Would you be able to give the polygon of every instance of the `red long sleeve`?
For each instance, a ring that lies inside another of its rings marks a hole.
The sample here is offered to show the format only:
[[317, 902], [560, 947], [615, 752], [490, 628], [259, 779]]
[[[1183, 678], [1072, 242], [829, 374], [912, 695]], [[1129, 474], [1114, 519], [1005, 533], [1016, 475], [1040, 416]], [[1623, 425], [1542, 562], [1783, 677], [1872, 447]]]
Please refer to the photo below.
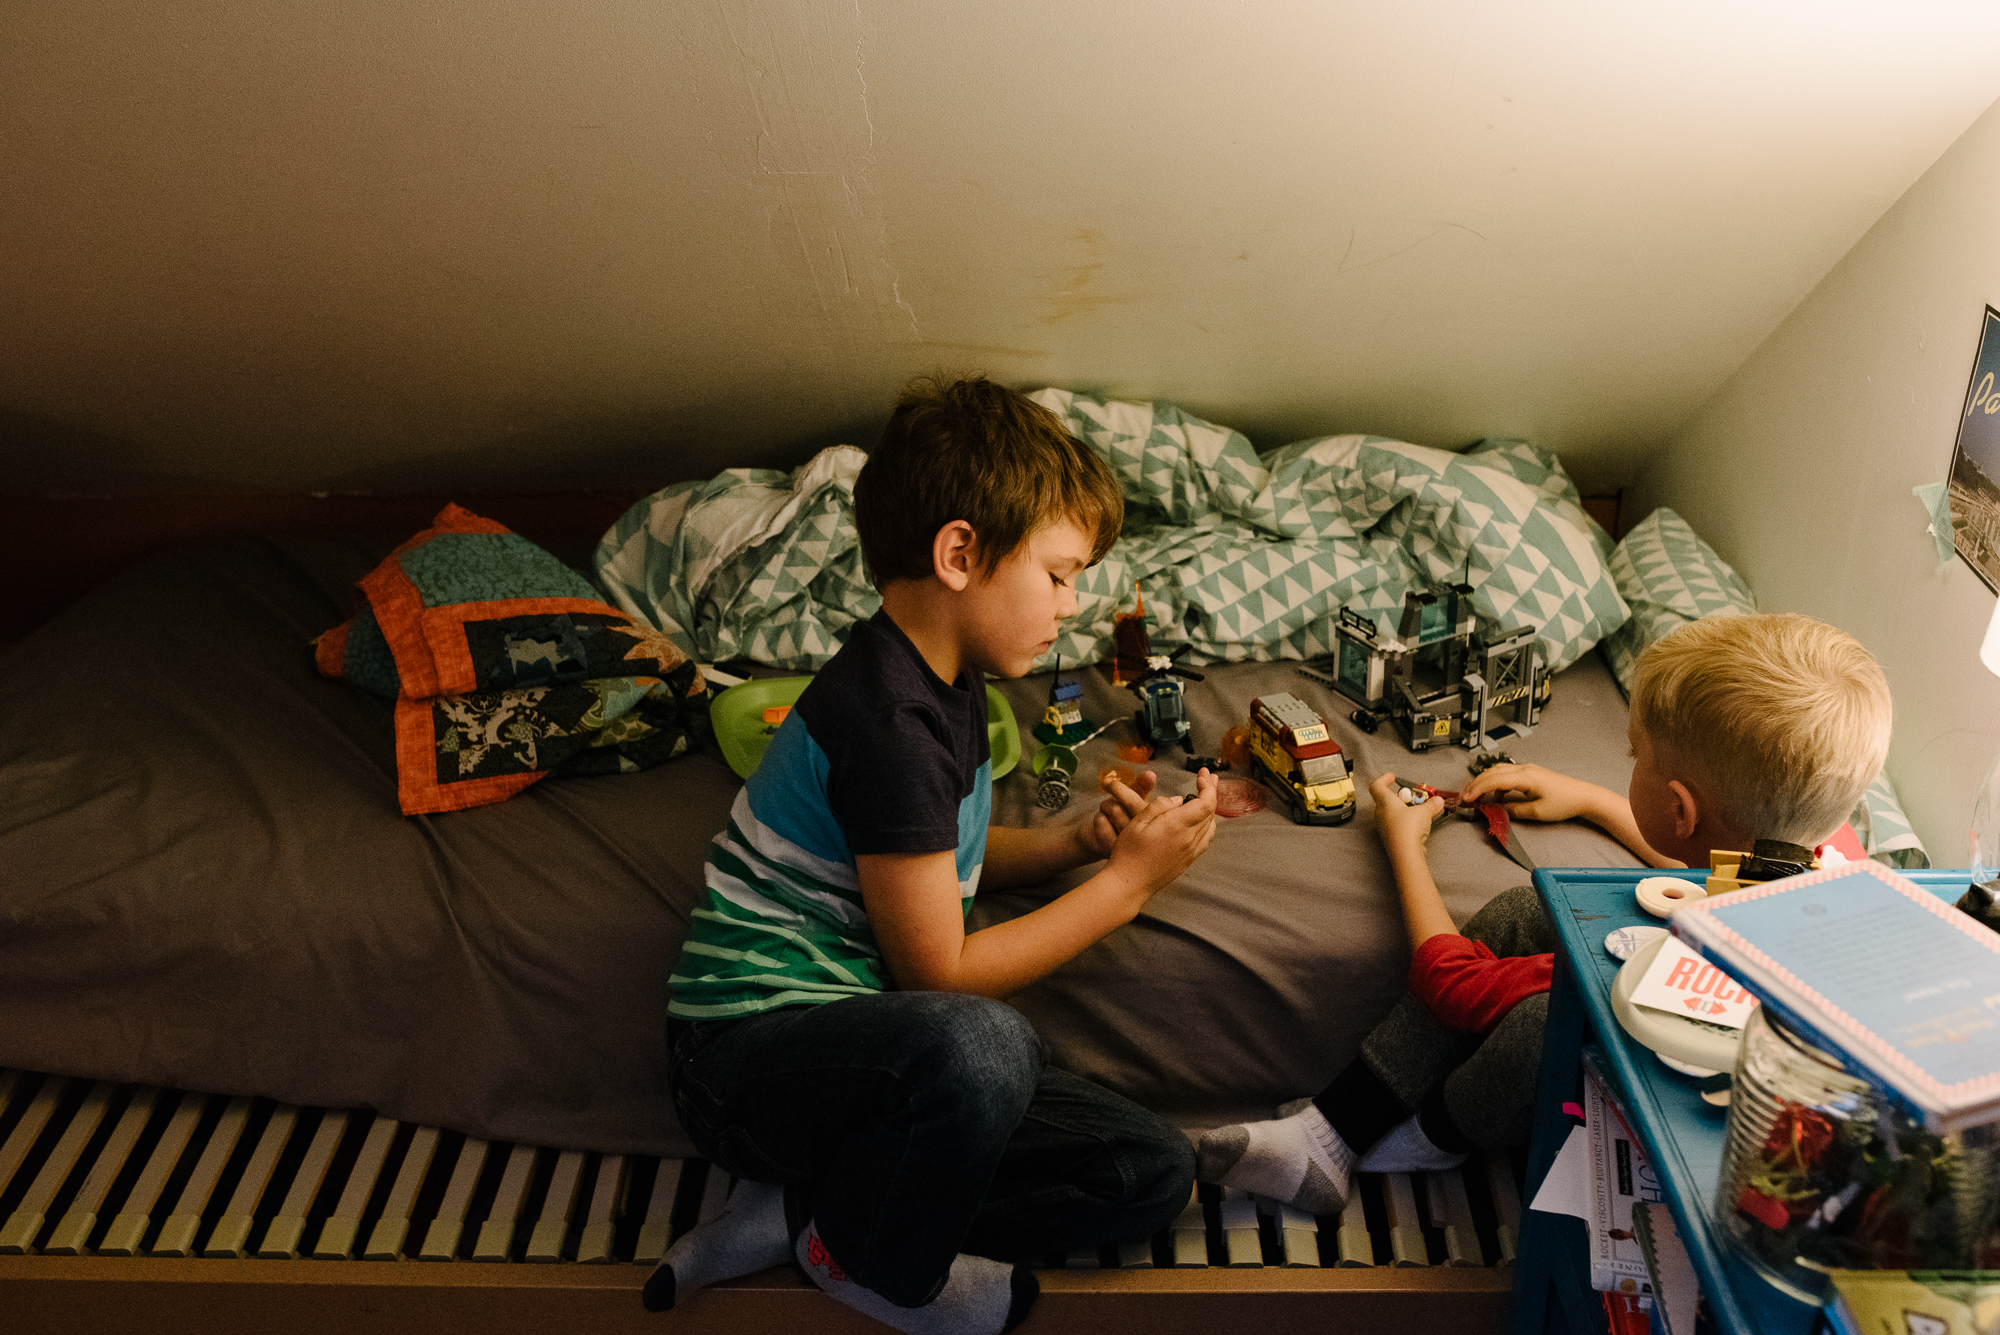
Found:
[[1499, 958], [1485, 945], [1456, 934], [1438, 934], [1425, 941], [1414, 954], [1408, 976], [1409, 988], [1444, 1024], [1475, 1035], [1487, 1033], [1521, 1000], [1551, 988], [1553, 954]]

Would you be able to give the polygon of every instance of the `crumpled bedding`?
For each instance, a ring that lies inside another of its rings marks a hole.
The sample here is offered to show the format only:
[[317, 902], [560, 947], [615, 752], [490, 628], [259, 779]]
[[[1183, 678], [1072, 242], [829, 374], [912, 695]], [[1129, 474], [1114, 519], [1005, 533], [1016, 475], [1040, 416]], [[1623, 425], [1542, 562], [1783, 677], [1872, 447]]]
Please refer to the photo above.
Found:
[[[1370, 614], [1390, 630], [1406, 591], [1468, 582], [1479, 627], [1490, 633], [1535, 626], [1551, 669], [1565, 668], [1626, 620], [1628, 611], [1609, 569], [1612, 541], [1588, 516], [1555, 455], [1521, 441], [1487, 439], [1458, 454], [1372, 436], [1352, 435], [1305, 440], [1260, 455], [1243, 435], [1160, 403], [1132, 403], [1048, 388], [1032, 394], [1113, 467], [1127, 502], [1125, 529], [1107, 558], [1078, 579], [1079, 611], [1038, 667], [1109, 657], [1113, 618], [1143, 594], [1153, 644], [1163, 651], [1190, 643], [1199, 662], [1314, 658], [1332, 652], [1332, 625], [1343, 605]], [[730, 470], [706, 481], [674, 484], [635, 504], [602, 539], [595, 561], [600, 583], [618, 607], [658, 628], [701, 662], [750, 660], [796, 670], [817, 670], [839, 647], [850, 624], [873, 614], [880, 600], [867, 580], [852, 520], [852, 485], [866, 455], [849, 445], [822, 451], [798, 471]]]

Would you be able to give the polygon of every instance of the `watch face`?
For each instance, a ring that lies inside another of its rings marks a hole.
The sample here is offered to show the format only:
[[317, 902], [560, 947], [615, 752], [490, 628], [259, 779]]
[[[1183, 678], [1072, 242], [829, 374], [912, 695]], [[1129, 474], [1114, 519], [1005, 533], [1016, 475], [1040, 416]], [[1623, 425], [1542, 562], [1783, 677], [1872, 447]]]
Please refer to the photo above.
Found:
[[1628, 926], [1615, 929], [1606, 936], [1604, 944], [1607, 953], [1620, 960], [1627, 960], [1642, 947], [1654, 940], [1669, 934], [1665, 928], [1646, 926]]

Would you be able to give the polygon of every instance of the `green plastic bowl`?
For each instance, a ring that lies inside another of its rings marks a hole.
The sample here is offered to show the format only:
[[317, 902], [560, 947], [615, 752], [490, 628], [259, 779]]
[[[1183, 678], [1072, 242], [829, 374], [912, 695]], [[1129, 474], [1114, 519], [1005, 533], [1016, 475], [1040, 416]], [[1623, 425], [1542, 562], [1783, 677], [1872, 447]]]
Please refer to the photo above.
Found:
[[[811, 675], [751, 679], [721, 692], [710, 703], [712, 729], [726, 761], [738, 776], [746, 779], [756, 771], [771, 737], [762, 718], [767, 707], [793, 705], [812, 679]], [[987, 719], [994, 780], [998, 780], [1016, 768], [1021, 756], [1020, 732], [1014, 715], [1006, 699], [989, 684], [987, 688]]]

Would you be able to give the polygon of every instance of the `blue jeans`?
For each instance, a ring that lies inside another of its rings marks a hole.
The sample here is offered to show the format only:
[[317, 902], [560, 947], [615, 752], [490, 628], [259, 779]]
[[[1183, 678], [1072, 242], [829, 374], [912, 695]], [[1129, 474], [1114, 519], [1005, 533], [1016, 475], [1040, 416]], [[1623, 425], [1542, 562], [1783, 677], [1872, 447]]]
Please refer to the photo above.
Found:
[[700, 1153], [744, 1179], [785, 1184], [788, 1215], [795, 1231], [812, 1218], [826, 1246], [850, 1277], [896, 1304], [917, 1307], [936, 1297], [960, 1251], [1006, 1260], [1037, 1259], [1048, 1251], [1144, 1238], [1169, 1223], [1190, 1197], [1195, 1162], [1188, 1140], [1172, 1123], [1120, 1096], [1045, 1063], [1042, 1045], [1027, 1020], [1005, 1003], [946, 993], [892, 992], [784, 1008], [737, 1020], [671, 1024], [670, 1080], [677, 1112]]

